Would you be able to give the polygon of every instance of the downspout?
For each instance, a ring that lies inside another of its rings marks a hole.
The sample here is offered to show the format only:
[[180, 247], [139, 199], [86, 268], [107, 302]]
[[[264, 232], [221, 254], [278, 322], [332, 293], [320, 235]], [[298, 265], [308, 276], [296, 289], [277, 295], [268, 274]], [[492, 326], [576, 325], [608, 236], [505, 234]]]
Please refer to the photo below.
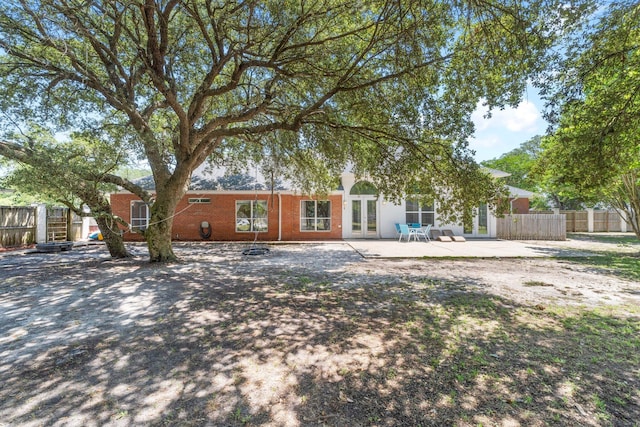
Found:
[[277, 193], [279, 202], [278, 209], [278, 241], [282, 241], [282, 204], [281, 193], [279, 192]]

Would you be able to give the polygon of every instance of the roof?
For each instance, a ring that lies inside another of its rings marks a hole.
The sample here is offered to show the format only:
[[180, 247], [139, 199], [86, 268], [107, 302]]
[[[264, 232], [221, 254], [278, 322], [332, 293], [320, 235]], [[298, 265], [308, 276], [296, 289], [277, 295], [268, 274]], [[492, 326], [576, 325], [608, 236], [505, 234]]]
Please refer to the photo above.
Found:
[[515, 187], [507, 185], [508, 190], [511, 197], [522, 198], [527, 198], [529, 199], [535, 196], [535, 193], [530, 191]]
[[510, 173], [486, 167], [483, 167], [487, 172], [495, 178], [502, 178], [507, 177], [512, 175]]
[[[190, 191], [208, 190], [216, 191], [247, 191], [274, 190], [281, 191], [292, 190], [291, 185], [276, 177], [273, 180], [267, 179], [257, 170], [252, 174], [243, 172], [232, 171], [224, 167], [218, 167], [214, 168], [208, 165], [202, 165], [193, 172], [189, 188]], [[146, 190], [155, 190], [155, 183], [152, 175], [134, 180], [133, 182]]]
[[[296, 191], [291, 182], [286, 181], [278, 177], [274, 177], [273, 181], [269, 178], [265, 178], [259, 169], [254, 166], [248, 165], [246, 169], [254, 169], [252, 173], [235, 171], [225, 167], [214, 167], [206, 164], [200, 166], [193, 172], [188, 191]], [[155, 184], [152, 174], [132, 181], [136, 184], [149, 191], [155, 190]], [[508, 186], [511, 195], [515, 197], [532, 197], [534, 193], [514, 187]], [[483, 168], [495, 178], [501, 178], [510, 176], [511, 174], [499, 170], [488, 168]]]

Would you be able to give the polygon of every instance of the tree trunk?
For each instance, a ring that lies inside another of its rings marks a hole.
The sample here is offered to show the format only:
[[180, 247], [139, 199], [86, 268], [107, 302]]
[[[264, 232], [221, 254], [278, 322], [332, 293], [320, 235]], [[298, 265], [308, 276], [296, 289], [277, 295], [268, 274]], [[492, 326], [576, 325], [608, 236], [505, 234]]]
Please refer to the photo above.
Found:
[[[88, 186], [80, 184], [75, 193], [90, 209], [95, 219], [112, 258], [127, 258], [132, 256], [125, 247], [123, 237], [120, 229], [118, 226], [119, 220], [114, 216], [110, 202], [99, 189], [93, 186]], [[76, 213], [80, 214], [82, 212], [78, 211]]]
[[173, 213], [165, 209], [160, 210], [154, 209], [154, 215], [152, 213], [150, 226], [145, 230], [144, 235], [147, 243], [151, 262], [171, 262], [179, 260], [173, 251], [171, 239], [171, 232], [173, 219], [169, 218]]
[[172, 226], [177, 204], [185, 193], [188, 185], [189, 174], [182, 180], [176, 179], [178, 174], [174, 174], [171, 181], [164, 187], [162, 191], [158, 190], [156, 194], [156, 199], [151, 208], [151, 214], [148, 228], [144, 232], [144, 236], [147, 243], [151, 262], [171, 262], [179, 260], [172, 249]]
[[640, 178], [637, 171], [632, 171], [622, 176], [621, 183], [611, 198], [611, 204], [626, 215], [625, 219], [627, 223], [631, 227], [638, 239], [640, 239]]
[[127, 250], [124, 244], [122, 234], [117, 226], [115, 221], [108, 219], [105, 215], [101, 215], [95, 218], [106, 245], [112, 258], [127, 258], [132, 256]]
[[637, 238], [640, 239], [640, 212], [636, 211], [635, 212], [635, 217], [631, 219], [631, 225], [634, 232]]
[[627, 214], [629, 219], [628, 221], [632, 228], [638, 239], [640, 239], [640, 179], [636, 170], [632, 173], [629, 173], [622, 179], [629, 195], [629, 208]]

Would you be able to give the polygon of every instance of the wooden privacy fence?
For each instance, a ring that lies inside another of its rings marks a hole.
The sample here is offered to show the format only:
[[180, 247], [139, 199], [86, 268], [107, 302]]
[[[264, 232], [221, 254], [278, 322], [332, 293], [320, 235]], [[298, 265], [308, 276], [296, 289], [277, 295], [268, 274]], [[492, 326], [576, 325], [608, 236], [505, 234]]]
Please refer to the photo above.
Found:
[[[622, 220], [619, 214], [614, 210], [593, 210], [592, 225], [592, 232], [618, 232], [622, 231]], [[589, 221], [589, 212], [585, 210], [578, 211], [574, 210], [562, 210], [558, 213], [566, 215], [566, 232], [590, 232]], [[554, 214], [554, 211], [531, 211], [530, 214]]]
[[75, 241], [82, 240], [85, 236], [82, 235], [83, 227], [83, 218], [73, 212], [70, 212], [71, 217], [70, 222], [70, 227], [68, 233], [68, 240]]
[[567, 232], [588, 232], [588, 211], [560, 211], [560, 213], [566, 215], [566, 224]]
[[36, 242], [36, 207], [16, 207], [0, 206], [0, 247], [13, 247], [31, 244]]
[[18, 207], [0, 206], [0, 248], [7, 247], [14, 247], [37, 243], [71, 241], [81, 240], [83, 236], [83, 218], [75, 214], [65, 207], [45, 208], [44, 205], [36, 206]]
[[621, 218], [619, 214], [615, 211], [594, 211], [593, 218], [593, 232], [621, 232]]
[[502, 218], [497, 218], [497, 226], [496, 235], [498, 239], [513, 240], [566, 240], [566, 216], [563, 214], [513, 214], [511, 215], [506, 215]]

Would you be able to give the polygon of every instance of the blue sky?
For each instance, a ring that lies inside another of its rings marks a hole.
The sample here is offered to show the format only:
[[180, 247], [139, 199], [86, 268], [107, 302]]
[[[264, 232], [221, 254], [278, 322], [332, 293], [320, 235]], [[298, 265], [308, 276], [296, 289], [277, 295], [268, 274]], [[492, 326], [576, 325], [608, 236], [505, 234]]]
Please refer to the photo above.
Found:
[[522, 143], [537, 135], [544, 135], [549, 124], [542, 118], [543, 104], [535, 90], [530, 88], [523, 100], [517, 108], [506, 108], [502, 110], [493, 110], [491, 119], [485, 119], [486, 108], [479, 103], [477, 108], [472, 117], [476, 127], [475, 136], [469, 140], [469, 147], [476, 152], [475, 159], [479, 162], [495, 158], [518, 147]]

